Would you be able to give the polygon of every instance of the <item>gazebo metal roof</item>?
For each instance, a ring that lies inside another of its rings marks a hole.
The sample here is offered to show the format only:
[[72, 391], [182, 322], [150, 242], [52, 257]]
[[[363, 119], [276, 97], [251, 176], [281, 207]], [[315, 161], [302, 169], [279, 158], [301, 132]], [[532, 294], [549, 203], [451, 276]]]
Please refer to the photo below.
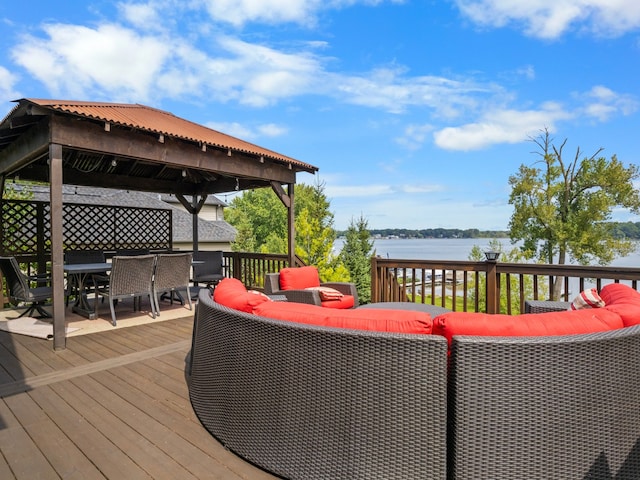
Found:
[[51, 258], [54, 292], [54, 349], [65, 348], [63, 273], [62, 185], [89, 186], [174, 194], [192, 215], [194, 246], [196, 250], [198, 238], [197, 214], [210, 194], [266, 187], [272, 188], [288, 209], [288, 247], [291, 264], [294, 258], [294, 186], [298, 172], [316, 173], [317, 167], [189, 121], [164, 111], [142, 105], [97, 102], [35, 99], [21, 99], [0, 123], [0, 192], [4, 192], [4, 182], [12, 178], [49, 183], [50, 187], [51, 219]]

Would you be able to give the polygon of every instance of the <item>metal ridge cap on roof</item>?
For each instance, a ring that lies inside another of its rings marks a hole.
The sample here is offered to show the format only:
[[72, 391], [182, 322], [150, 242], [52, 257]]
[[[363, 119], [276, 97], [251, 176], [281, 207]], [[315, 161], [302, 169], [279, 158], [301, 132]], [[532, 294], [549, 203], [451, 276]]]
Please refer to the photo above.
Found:
[[[311, 172], [315, 172], [319, 169], [312, 165], [243, 140], [177, 116], [170, 112], [140, 104], [130, 104], [98, 102], [26, 98], [22, 100], [50, 109], [125, 126], [216, 147], [269, 158], [298, 166]], [[134, 114], [142, 111], [144, 118]]]

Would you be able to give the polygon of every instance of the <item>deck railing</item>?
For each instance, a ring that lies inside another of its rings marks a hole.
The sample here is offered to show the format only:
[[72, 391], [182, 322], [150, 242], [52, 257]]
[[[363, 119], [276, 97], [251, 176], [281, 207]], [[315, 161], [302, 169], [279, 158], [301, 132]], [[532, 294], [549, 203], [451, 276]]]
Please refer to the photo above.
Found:
[[[264, 286], [265, 273], [277, 273], [283, 268], [289, 266], [288, 254], [268, 254], [241, 252], [224, 252], [224, 267], [225, 275], [231, 277], [241, 280], [245, 286], [250, 289], [262, 290]], [[296, 256], [296, 266], [301, 266], [305, 264], [301, 259]]]
[[[640, 279], [640, 267], [599, 267], [568, 265], [558, 265], [460, 261], [386, 259], [375, 257], [371, 260], [372, 283], [372, 302], [395, 301], [415, 302], [443, 306], [456, 311], [481, 311], [489, 313], [499, 313], [516, 314], [524, 311], [525, 300], [557, 300], [570, 301], [583, 289], [593, 287], [599, 289], [607, 283], [626, 283], [637, 290]], [[549, 286], [559, 277], [562, 287], [560, 297], [554, 299]]]

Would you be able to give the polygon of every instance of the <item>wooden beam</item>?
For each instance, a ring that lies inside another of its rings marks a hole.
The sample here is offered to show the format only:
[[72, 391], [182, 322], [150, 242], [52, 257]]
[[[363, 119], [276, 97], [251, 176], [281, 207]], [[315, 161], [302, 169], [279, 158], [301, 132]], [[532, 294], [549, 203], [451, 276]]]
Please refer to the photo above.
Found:
[[288, 220], [288, 247], [289, 267], [295, 267], [295, 260], [296, 256], [295, 251], [295, 224], [294, 201], [294, 183], [288, 184], [288, 196], [290, 203], [287, 208]]
[[40, 157], [48, 152], [49, 146], [48, 121], [44, 118], [39, 124], [35, 125], [29, 129], [19, 138], [14, 141], [6, 148], [0, 152], [0, 173], [6, 174], [14, 172], [22, 168], [35, 159]]
[[285, 206], [285, 207], [290, 208], [291, 204], [291, 200], [290, 198], [284, 190], [281, 184], [273, 181], [269, 183], [271, 184], [273, 190], [276, 194], [280, 200]]
[[295, 183], [295, 171], [275, 162], [261, 163], [253, 156], [235, 151], [231, 161], [225, 151], [210, 148], [205, 152], [195, 143], [166, 137], [164, 143], [158, 143], [157, 137], [141, 132], [112, 127], [110, 132], [105, 132], [101, 126], [89, 121], [82, 121], [61, 116], [53, 116], [51, 120], [51, 137], [54, 142], [77, 149], [172, 165], [178, 168], [190, 168], [218, 173], [225, 175], [246, 178], [256, 178], [277, 181], [281, 183]]
[[54, 350], [61, 350], [66, 348], [65, 305], [64, 287], [63, 252], [62, 187], [63, 183], [62, 166], [62, 146], [58, 144], [51, 144], [49, 149], [50, 171], [50, 224], [51, 246], [51, 268], [53, 291], [53, 344]]

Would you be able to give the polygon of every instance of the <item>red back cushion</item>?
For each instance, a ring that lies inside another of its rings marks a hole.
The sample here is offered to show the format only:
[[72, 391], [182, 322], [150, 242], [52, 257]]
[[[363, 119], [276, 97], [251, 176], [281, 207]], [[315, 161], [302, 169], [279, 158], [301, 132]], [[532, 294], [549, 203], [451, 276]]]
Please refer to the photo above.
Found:
[[625, 327], [640, 324], [640, 293], [626, 284], [613, 283], [605, 286], [601, 289], [600, 294], [606, 305], [605, 309], [615, 313], [621, 316]]
[[281, 290], [302, 289], [320, 286], [319, 274], [317, 268], [314, 266], [305, 266], [303, 267], [288, 267], [281, 269], [279, 279]]
[[243, 311], [249, 313], [253, 313], [255, 307], [263, 302], [272, 302], [267, 296], [256, 293], [248, 292], [242, 282], [234, 278], [225, 278], [219, 282], [214, 291], [213, 299], [218, 303], [233, 309]]
[[620, 316], [603, 308], [529, 314], [513, 315], [455, 312], [446, 313], [439, 315], [433, 319], [433, 333], [445, 336], [450, 345], [453, 335], [500, 336], [551, 336], [587, 333], [611, 330], [624, 327]]
[[290, 302], [270, 302], [256, 306], [254, 313], [264, 317], [300, 323], [331, 327], [401, 333], [431, 334], [432, 328], [432, 323], [430, 315], [423, 312], [375, 309], [357, 309], [343, 310], [329, 309], [314, 305]]

